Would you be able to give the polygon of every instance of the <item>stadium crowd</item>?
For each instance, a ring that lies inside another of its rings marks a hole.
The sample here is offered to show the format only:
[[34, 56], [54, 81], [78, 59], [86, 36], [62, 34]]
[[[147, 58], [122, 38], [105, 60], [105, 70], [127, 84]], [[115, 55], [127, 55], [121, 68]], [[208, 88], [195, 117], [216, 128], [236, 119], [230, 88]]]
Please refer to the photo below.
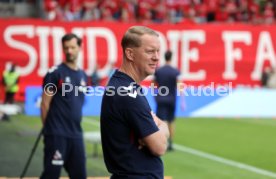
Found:
[[135, 22], [146, 23], [152, 22], [159, 23], [177, 23], [188, 22], [195, 23], [218, 22], [224, 22], [228, 23], [237, 22], [260, 24], [258, 23], [267, 24], [275, 23], [276, 13], [276, 0], [44, 0], [45, 18], [49, 20], [74, 21], [74, 20], [93, 21], [106, 21]]

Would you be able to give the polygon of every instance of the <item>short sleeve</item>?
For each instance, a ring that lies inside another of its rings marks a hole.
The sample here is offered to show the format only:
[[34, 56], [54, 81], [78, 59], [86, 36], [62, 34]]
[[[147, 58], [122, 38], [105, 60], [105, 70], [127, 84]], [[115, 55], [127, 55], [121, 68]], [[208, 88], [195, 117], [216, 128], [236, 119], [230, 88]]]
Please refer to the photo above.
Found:
[[127, 118], [128, 122], [139, 138], [143, 138], [158, 131], [159, 129], [156, 125], [151, 115], [151, 110], [149, 106], [144, 104], [139, 103], [139, 99], [137, 99], [137, 101], [128, 106], [124, 109], [126, 116], [126, 120]]
[[43, 87], [44, 91], [46, 90], [48, 92], [55, 92], [56, 89], [57, 91], [58, 83], [58, 76], [56, 72], [55, 71], [53, 72], [49, 71], [45, 76], [43, 80]]

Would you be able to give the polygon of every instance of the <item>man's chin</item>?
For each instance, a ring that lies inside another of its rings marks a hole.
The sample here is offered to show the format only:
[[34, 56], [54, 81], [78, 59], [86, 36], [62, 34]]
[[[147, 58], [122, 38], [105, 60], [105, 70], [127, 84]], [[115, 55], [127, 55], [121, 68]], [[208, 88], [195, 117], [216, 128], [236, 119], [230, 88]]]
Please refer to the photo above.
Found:
[[66, 59], [66, 62], [70, 63], [74, 63], [75, 61], [75, 59], [71, 59], [70, 58]]
[[150, 75], [153, 75], [155, 73], [156, 69], [157, 68], [153, 68], [149, 70]]
[[148, 71], [147, 76], [153, 75], [155, 72], [155, 70], [150, 70], [152, 71]]

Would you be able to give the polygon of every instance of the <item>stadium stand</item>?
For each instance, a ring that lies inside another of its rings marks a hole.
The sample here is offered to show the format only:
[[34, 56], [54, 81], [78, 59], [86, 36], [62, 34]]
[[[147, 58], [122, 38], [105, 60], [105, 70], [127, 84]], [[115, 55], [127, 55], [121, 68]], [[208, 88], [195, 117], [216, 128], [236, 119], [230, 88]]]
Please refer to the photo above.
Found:
[[238, 22], [258, 24], [271, 24], [275, 23], [276, 13], [276, 1], [272, 0], [44, 0], [46, 1], [38, 0], [0, 0], [0, 17], [36, 17], [54, 21], [114, 21], [140, 23], [182, 23], [186, 22], [195, 23], [231, 23]]
[[148, 23], [152, 22], [159, 23], [179, 23], [188, 22], [195, 23], [218, 22], [230, 23], [237, 22], [252, 23], [256, 24], [260, 23], [264, 23], [268, 24], [275, 23], [276, 2], [272, 0], [191, 0], [114, 0], [110, 1], [104, 0], [72, 0], [68, 1], [62, 0], [46, 0], [44, 4], [45, 18], [49, 20], [53, 20], [72, 21], [76, 20], [91, 21], [109, 21], [132, 22]]
[[0, 17], [2, 18], [19, 17], [21, 18], [40, 17], [37, 10], [36, 5], [38, 5], [38, 0], [36, 4], [35, 1], [29, 0], [0, 0]]

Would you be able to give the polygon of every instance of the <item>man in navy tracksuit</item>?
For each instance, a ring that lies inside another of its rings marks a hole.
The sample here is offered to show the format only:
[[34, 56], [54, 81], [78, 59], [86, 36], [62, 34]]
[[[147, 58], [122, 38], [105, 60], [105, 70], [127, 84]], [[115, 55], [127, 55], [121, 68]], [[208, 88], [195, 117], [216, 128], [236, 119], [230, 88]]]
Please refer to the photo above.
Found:
[[151, 111], [150, 107], [139, 83], [149, 75], [154, 73], [158, 62], [160, 44], [157, 33], [151, 29], [141, 26], [135, 26], [128, 29], [123, 38], [121, 43], [123, 50], [124, 57], [122, 66], [114, 73], [106, 87], [102, 102], [101, 113], [101, 127], [102, 147], [104, 156], [104, 160], [108, 171], [112, 174], [111, 179], [164, 179], [164, 174], [163, 164], [160, 156], [165, 153], [167, 145], [167, 138], [169, 134], [167, 125], [154, 114]]
[[84, 90], [87, 83], [87, 77], [83, 70], [79, 69], [76, 64], [76, 60], [81, 46], [81, 40], [74, 34], [66, 34], [62, 39], [63, 50], [66, 57], [66, 61], [60, 65], [52, 67], [44, 78], [43, 85], [43, 90], [41, 108], [41, 116], [44, 127], [43, 131], [44, 139], [44, 170], [40, 178], [43, 179], [59, 179], [62, 167], [64, 167], [71, 179], [86, 179], [86, 160], [84, 143], [81, 125], [82, 112], [82, 108], [84, 101]]
[[[177, 84], [177, 80], [180, 73], [177, 69], [171, 66], [172, 52], [170, 51], [166, 51], [165, 56], [165, 58], [166, 64], [160, 68], [156, 70], [155, 75], [155, 81], [160, 88], [161, 90], [161, 87], [165, 87], [169, 90], [167, 95], [163, 95], [157, 94], [156, 98], [157, 106], [157, 113], [156, 111], [157, 116], [168, 123], [169, 130], [170, 132], [170, 136], [168, 142], [168, 150], [173, 150], [172, 144], [175, 128], [174, 124], [175, 116], [176, 100]], [[163, 94], [162, 90], [161, 93]]]

